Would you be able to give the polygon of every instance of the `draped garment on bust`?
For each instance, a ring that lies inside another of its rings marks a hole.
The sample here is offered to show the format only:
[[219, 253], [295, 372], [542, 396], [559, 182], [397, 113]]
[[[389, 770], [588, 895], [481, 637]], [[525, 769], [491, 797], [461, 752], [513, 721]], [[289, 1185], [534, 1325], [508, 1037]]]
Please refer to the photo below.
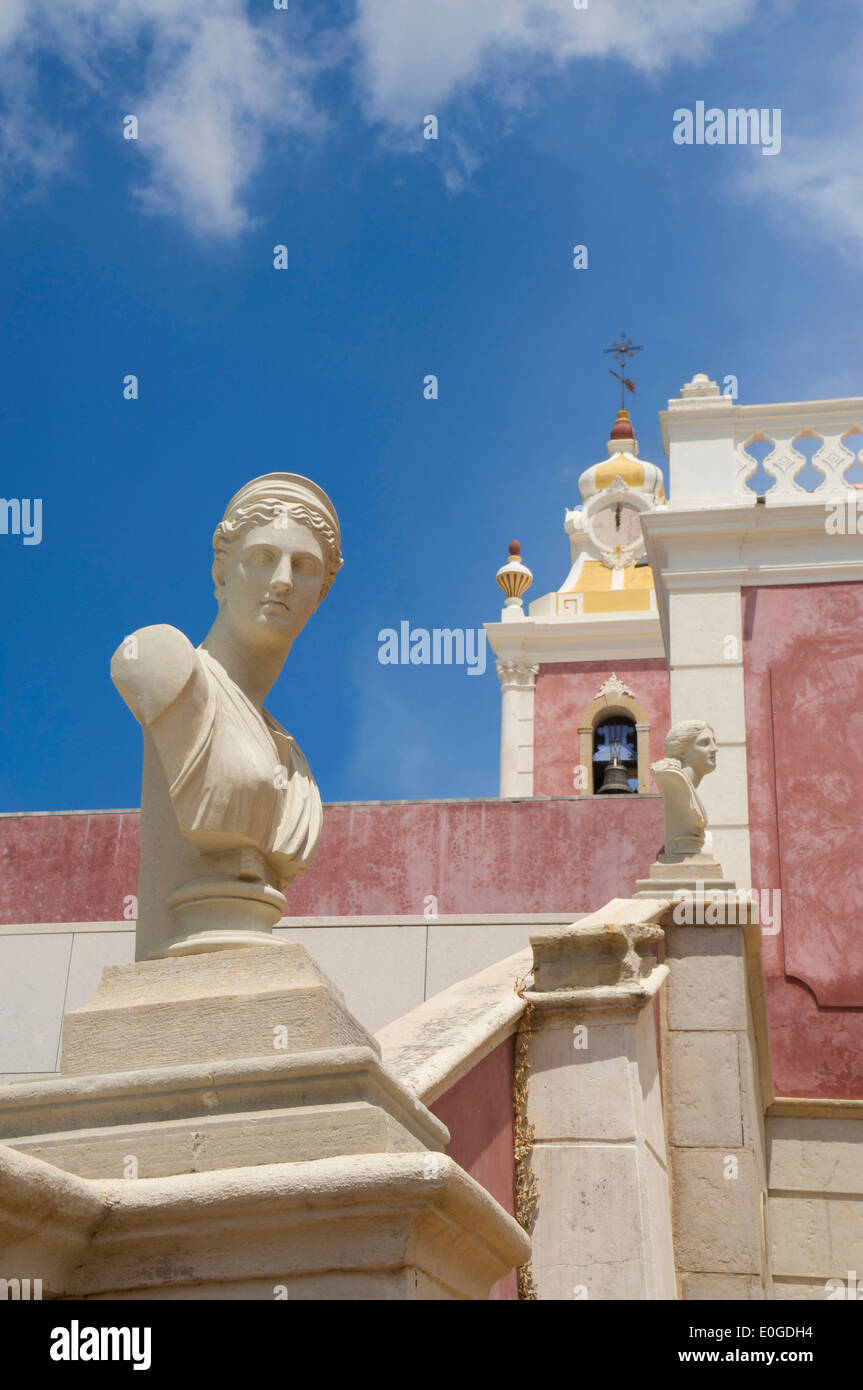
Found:
[[158, 724], [152, 730], [168, 782], [170, 798], [182, 833], [203, 849], [252, 844], [267, 857], [280, 880], [286, 883], [306, 867], [316, 848], [323, 820], [320, 796], [307, 762], [295, 740], [265, 711], [258, 710], [214, 657], [200, 647], [196, 652], [207, 680], [208, 694], [205, 712], [198, 720], [194, 739], [180, 760], [160, 744]]

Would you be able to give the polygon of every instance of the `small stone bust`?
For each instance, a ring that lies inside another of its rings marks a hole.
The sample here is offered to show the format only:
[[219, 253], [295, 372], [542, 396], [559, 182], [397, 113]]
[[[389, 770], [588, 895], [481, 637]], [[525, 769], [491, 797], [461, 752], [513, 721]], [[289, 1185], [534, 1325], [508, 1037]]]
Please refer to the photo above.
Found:
[[338, 517], [329, 498], [316, 484], [298, 475], [275, 473], [252, 480], [232, 498], [214, 535], [213, 577], [219, 613], [200, 647], [168, 624], [145, 627], [124, 640], [111, 661], [111, 678], [143, 729], [144, 741], [137, 959], [275, 941], [268, 933], [286, 907], [281, 889], [308, 865], [318, 842], [322, 818], [320, 795], [306, 760], [294, 739], [262, 705], [279, 675], [293, 643], [327, 593], [342, 563]]
[[666, 855], [685, 856], [704, 851], [707, 815], [696, 789], [704, 776], [716, 769], [717, 746], [713, 729], [703, 721], [693, 720], [674, 724], [666, 737], [666, 757], [650, 767], [663, 798]]

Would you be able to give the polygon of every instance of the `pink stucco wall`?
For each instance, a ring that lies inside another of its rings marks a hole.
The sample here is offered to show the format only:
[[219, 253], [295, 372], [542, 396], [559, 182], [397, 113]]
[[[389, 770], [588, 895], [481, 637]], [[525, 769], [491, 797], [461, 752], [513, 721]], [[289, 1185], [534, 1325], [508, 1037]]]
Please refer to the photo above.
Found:
[[[506, 1211], [514, 1215], [514, 1140], [513, 1095], [514, 1039], [509, 1038], [495, 1049], [429, 1108], [449, 1129], [452, 1138], [446, 1152], [494, 1197]], [[493, 1300], [517, 1299], [517, 1274], [513, 1271], [493, 1286], [489, 1296]]]
[[137, 893], [139, 842], [139, 814], [136, 810], [74, 813], [5, 815], [0, 818], [0, 924], [121, 920], [124, 916], [124, 899]]
[[[552, 663], [541, 666], [535, 685], [534, 708], [534, 788], [537, 795], [568, 796], [574, 791], [573, 774], [580, 761], [578, 730], [584, 710], [595, 700], [598, 689], [611, 673], [607, 663], [586, 662], [582, 663]], [[668, 669], [664, 660], [616, 661], [614, 669], [619, 678], [631, 689], [636, 700], [644, 709], [650, 726], [650, 757], [653, 762], [663, 756], [665, 736], [668, 730], [670, 702]]]
[[[662, 847], [662, 800], [654, 797], [618, 797], [333, 804], [325, 807], [322, 838], [311, 868], [288, 890], [289, 915], [423, 915], [428, 895], [436, 897], [439, 914], [565, 912], [591, 912], [615, 896], [629, 896]], [[104, 921], [122, 920], [124, 899], [136, 893], [138, 869], [138, 812], [109, 812], [0, 816], [0, 924], [31, 922]]]
[[863, 784], [863, 584], [843, 583], [825, 585], [758, 587], [744, 589], [744, 665], [753, 887], [781, 891], [782, 932], [762, 938], [776, 1091], [779, 1095], [863, 1098], [863, 842], [861, 835], [860, 789]]

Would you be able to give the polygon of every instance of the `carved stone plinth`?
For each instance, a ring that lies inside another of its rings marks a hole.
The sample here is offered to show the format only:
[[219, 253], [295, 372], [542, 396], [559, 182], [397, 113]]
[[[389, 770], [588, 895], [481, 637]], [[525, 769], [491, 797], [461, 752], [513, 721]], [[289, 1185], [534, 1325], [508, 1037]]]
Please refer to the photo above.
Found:
[[734, 890], [736, 886], [734, 882], [723, 877], [722, 868], [710, 853], [663, 854], [651, 865], [648, 878], [636, 881], [636, 898], [673, 898], [677, 893], [688, 892], [694, 894], [704, 891], [715, 892], [726, 892]]
[[349, 1012], [340, 991], [316, 965], [303, 947], [293, 942], [261, 947], [106, 967], [97, 994], [86, 1005], [64, 1018], [61, 1065], [63, 1075], [138, 1071], [145, 1068], [202, 1062], [283, 1056], [332, 1047], [363, 1046], [378, 1050], [373, 1038]]
[[0, 1241], [10, 1269], [35, 1267], [43, 1274], [45, 1297], [81, 1299], [358, 1301], [483, 1300], [494, 1283], [527, 1258], [530, 1243], [522, 1230], [476, 1182], [444, 1154], [386, 1153], [263, 1165], [253, 1169], [187, 1173], [146, 1182], [86, 1180], [50, 1169], [46, 1164], [0, 1145]]
[[418, 1151], [442, 1152], [449, 1138], [445, 1126], [383, 1067], [374, 1048], [353, 1046], [243, 1061], [200, 1063], [0, 1087], [0, 1142], [60, 1168], [87, 1178], [151, 1178], [358, 1154]]
[[379, 1044], [347, 1010], [340, 992], [298, 944], [285, 942], [269, 949], [237, 950], [106, 968], [96, 997], [64, 1020], [62, 1078], [0, 1089], [0, 1140], [66, 1170], [88, 1177], [121, 1178], [131, 1158], [133, 1177], [151, 1177], [358, 1153], [420, 1150], [441, 1152], [448, 1140], [446, 1128], [381, 1065]]
[[484, 1299], [495, 1282], [529, 1257], [529, 1242], [523, 1231], [486, 1191], [443, 1153], [449, 1131], [381, 1061], [379, 1044], [348, 1011], [341, 993], [298, 944], [208, 952], [107, 968], [95, 998], [64, 1021], [62, 1078], [0, 1087], [0, 1239], [46, 1274], [47, 1296], [97, 1298]]

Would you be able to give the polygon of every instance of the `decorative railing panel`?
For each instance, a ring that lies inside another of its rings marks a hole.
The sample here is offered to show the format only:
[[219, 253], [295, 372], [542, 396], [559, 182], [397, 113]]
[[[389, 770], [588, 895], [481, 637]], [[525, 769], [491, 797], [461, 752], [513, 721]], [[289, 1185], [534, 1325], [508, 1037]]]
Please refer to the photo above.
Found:
[[[765, 491], [772, 501], [783, 501], [844, 492], [858, 481], [847, 477], [856, 464], [863, 464], [863, 449], [848, 447], [846, 440], [863, 434], [863, 415], [857, 420], [852, 419], [842, 427], [821, 433], [810, 427], [790, 427], [752, 430], [751, 425], [745, 431], [736, 434], [734, 450], [734, 481], [733, 490], [736, 495]], [[762, 460], [764, 473], [774, 482], [764, 489], [751, 486], [751, 481], [759, 469], [759, 460], [748, 451], [757, 442], [766, 442], [774, 446]], [[798, 446], [805, 438], [820, 441], [815, 451], [802, 452]], [[808, 486], [801, 483], [800, 477], [810, 472], [810, 464], [818, 480], [810, 480]]]

